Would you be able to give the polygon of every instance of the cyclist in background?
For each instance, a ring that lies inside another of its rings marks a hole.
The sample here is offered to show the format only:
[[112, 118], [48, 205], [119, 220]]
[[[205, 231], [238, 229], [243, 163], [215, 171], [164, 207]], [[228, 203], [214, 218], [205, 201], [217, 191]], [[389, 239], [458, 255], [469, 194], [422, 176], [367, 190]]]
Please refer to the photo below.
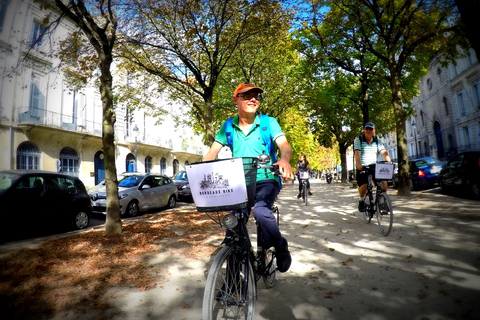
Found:
[[[375, 131], [375, 125], [371, 122], [367, 122], [364, 126], [364, 134], [361, 136], [356, 138], [354, 142], [354, 153], [357, 172], [357, 178], [359, 198], [358, 210], [364, 213], [365, 208], [363, 199], [367, 189], [367, 174], [362, 171], [364, 166], [376, 164], [378, 153], [382, 154], [386, 161], [391, 162], [391, 158], [387, 152], [382, 142], [374, 135]], [[383, 190], [387, 191], [388, 186], [387, 181], [383, 181]]]
[[[257, 112], [264, 90], [250, 83], [246, 82], [238, 85], [234, 92], [233, 100], [237, 107], [238, 115], [232, 120], [233, 130], [233, 157], [256, 157], [265, 152], [265, 146], [261, 135], [260, 118]], [[279, 178], [268, 172], [257, 174], [255, 205], [253, 209], [254, 216], [262, 231], [266, 248], [275, 247], [277, 259], [277, 267], [280, 272], [286, 272], [292, 263], [287, 240], [282, 236], [272, 211], [273, 204], [280, 190]], [[279, 166], [280, 173], [286, 177], [293, 178], [292, 169], [289, 163], [292, 156], [292, 150], [276, 119], [269, 118], [270, 129], [272, 139], [280, 151], [281, 157], [275, 164]], [[218, 132], [210, 149], [203, 159], [205, 161], [215, 160], [221, 148], [228, 145], [224, 123]]]
[[[297, 163], [297, 175], [299, 182], [299, 193], [296, 198], [300, 198], [302, 195], [302, 188], [303, 186], [301, 182], [299, 172], [305, 172], [305, 171], [309, 172], [311, 171], [311, 167], [309, 163], [305, 154], [301, 154]], [[309, 179], [306, 179], [307, 189], [308, 195], [312, 195], [311, 191], [310, 190], [310, 184]]]

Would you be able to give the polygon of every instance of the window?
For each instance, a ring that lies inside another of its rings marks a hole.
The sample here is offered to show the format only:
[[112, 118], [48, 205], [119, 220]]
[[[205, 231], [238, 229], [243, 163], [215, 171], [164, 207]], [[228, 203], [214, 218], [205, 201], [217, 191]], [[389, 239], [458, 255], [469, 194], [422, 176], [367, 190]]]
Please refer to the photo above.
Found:
[[445, 111], [446, 116], [450, 115], [449, 114], [448, 104], [447, 99], [446, 97], [443, 97], [443, 103]]
[[67, 147], [66, 147], [61, 150], [60, 155], [60, 168], [59, 172], [61, 172], [78, 176], [79, 168], [79, 157], [77, 153], [74, 149]]
[[166, 174], [166, 164], [167, 162], [165, 158], [163, 157], [162, 156], [160, 163], [160, 171], [162, 174]]
[[29, 112], [31, 116], [34, 116], [39, 118], [41, 117], [44, 105], [44, 96], [39, 87], [40, 80], [41, 80], [39, 76], [38, 76], [34, 73], [32, 73], [31, 78], [30, 88], [29, 107]]
[[472, 92], [474, 104], [475, 105], [477, 110], [480, 110], [480, 84], [477, 82], [472, 85]]
[[433, 83], [432, 85], [432, 81], [429, 77], [429, 79], [427, 79], [427, 86], [429, 90], [432, 89]]
[[152, 158], [151, 156], [147, 156], [145, 159], [145, 173], [150, 173], [152, 168]]
[[46, 32], [47, 28], [43, 26], [37, 21], [33, 21], [32, 28], [30, 36], [30, 46], [33, 48], [37, 48], [41, 46], [45, 37]]
[[468, 115], [467, 107], [466, 106], [466, 102], [465, 100], [466, 98], [462, 90], [457, 94], [457, 98], [459, 105], [460, 116], [464, 116]]
[[179, 162], [176, 158], [173, 162], [173, 174], [175, 175], [179, 170]]
[[36, 146], [29, 142], [22, 142], [17, 149], [17, 169], [38, 170], [39, 168], [38, 166], [40, 154]]
[[7, 11], [8, 8], [9, 0], [2, 0], [0, 3], [0, 34], [2, 33], [3, 27], [4, 24]]

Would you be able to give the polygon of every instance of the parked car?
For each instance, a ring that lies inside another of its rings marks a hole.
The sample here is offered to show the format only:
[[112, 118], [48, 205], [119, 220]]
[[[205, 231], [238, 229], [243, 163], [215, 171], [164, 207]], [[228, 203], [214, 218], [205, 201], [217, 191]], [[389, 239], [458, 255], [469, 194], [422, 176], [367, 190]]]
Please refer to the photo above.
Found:
[[73, 176], [51, 172], [35, 170], [8, 170], [0, 172], [0, 195], [1, 235], [13, 233], [17, 225], [21, 229], [25, 228], [33, 230], [54, 225], [66, 226], [72, 229], [83, 229], [88, 227], [92, 211], [91, 202], [84, 185], [80, 179]]
[[[151, 209], [163, 207], [174, 208], [178, 197], [177, 189], [171, 179], [161, 174], [131, 172], [122, 173], [122, 178], [118, 184], [121, 215], [125, 215], [131, 217], [136, 216], [142, 211], [146, 211]], [[106, 214], [106, 188], [105, 184], [100, 183], [93, 189], [89, 191], [93, 206], [93, 213], [99, 213]]]
[[190, 186], [188, 181], [188, 177], [186, 171], [181, 171], [172, 177], [172, 178], [176, 186], [177, 186], [179, 199], [183, 200], [192, 201], [192, 196]]
[[[422, 158], [416, 159], [409, 161], [410, 190], [416, 190], [422, 188], [435, 186], [438, 182], [438, 175], [445, 163], [431, 157], [426, 157]], [[398, 170], [395, 170], [392, 179], [392, 184], [394, 188], [398, 188]]]
[[439, 182], [442, 192], [446, 193], [452, 191], [466, 192], [475, 199], [480, 199], [480, 150], [473, 151], [469, 151], [460, 153], [451, 158], [442, 169], [439, 175]]

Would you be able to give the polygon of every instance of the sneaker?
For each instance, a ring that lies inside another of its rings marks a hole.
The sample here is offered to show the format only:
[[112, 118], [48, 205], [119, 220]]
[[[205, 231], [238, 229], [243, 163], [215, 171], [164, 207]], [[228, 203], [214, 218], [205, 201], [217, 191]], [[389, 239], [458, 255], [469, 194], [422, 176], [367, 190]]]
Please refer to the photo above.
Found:
[[297, 196], [297, 199], [299, 199], [302, 195], [300, 192]]
[[282, 273], [287, 271], [290, 267], [292, 261], [290, 253], [288, 249], [288, 243], [287, 241], [284, 237], [282, 245], [277, 248], [274, 249], [276, 249], [277, 269]]
[[314, 194], [310, 192], [308, 192], [308, 196], [309, 194], [310, 196]]
[[361, 200], [360, 202], [359, 200], [358, 208], [359, 212], [365, 212], [365, 204], [363, 200]]

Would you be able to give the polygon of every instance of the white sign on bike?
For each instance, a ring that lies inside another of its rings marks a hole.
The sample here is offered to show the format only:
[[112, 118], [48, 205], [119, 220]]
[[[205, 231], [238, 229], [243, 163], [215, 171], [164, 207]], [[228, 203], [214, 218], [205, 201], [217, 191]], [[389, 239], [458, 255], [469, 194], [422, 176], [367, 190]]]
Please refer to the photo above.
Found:
[[382, 180], [388, 180], [392, 178], [393, 174], [393, 164], [383, 163], [377, 163], [375, 167], [375, 179]]
[[309, 172], [307, 171], [299, 171], [299, 175], [300, 179], [309, 179]]
[[213, 207], [233, 205], [244, 203], [248, 201], [247, 191], [245, 181], [243, 163], [241, 158], [228, 159], [187, 165], [186, 169], [193, 199], [197, 207]]

